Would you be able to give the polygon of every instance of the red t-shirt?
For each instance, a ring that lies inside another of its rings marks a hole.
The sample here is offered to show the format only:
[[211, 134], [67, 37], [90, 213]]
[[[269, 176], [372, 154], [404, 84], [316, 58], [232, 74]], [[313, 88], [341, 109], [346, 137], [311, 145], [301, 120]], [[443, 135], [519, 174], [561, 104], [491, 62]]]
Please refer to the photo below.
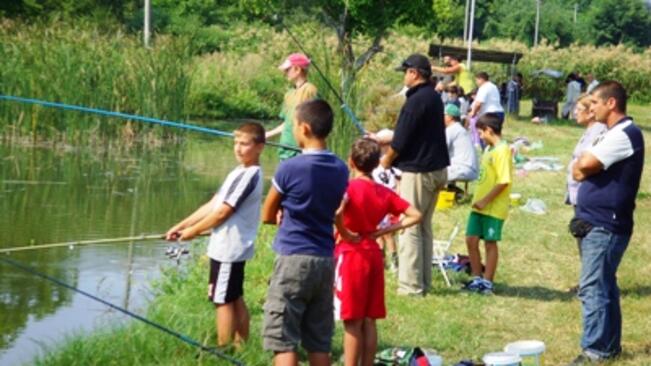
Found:
[[361, 242], [353, 243], [342, 240], [337, 246], [336, 251], [342, 251], [360, 249], [379, 249], [379, 246], [375, 240], [367, 237], [368, 235], [378, 230], [378, 226], [387, 214], [391, 214], [397, 216], [401, 215], [410, 205], [410, 204], [393, 191], [368, 179], [358, 178], [350, 181], [345, 196], [346, 203], [343, 216], [344, 220], [344, 226], [351, 231], [360, 234], [362, 238]]

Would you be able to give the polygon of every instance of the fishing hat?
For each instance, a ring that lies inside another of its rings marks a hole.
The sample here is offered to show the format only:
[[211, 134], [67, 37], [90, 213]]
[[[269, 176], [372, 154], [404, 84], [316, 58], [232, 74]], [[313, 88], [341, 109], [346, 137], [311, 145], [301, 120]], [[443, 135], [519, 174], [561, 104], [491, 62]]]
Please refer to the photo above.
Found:
[[410, 68], [416, 69], [420, 72], [422, 76], [427, 77], [431, 76], [431, 65], [428, 58], [421, 54], [412, 54], [406, 59], [401, 63], [402, 64], [394, 69], [397, 71], [401, 71], [403, 72]]
[[293, 66], [297, 66], [303, 69], [307, 69], [310, 65], [311, 61], [307, 56], [301, 53], [294, 53], [290, 54], [278, 68], [282, 71], [286, 71], [288, 69]]
[[445, 107], [445, 115], [448, 115], [452, 117], [460, 117], [461, 115], [460, 110], [458, 106], [452, 103], [448, 103]]

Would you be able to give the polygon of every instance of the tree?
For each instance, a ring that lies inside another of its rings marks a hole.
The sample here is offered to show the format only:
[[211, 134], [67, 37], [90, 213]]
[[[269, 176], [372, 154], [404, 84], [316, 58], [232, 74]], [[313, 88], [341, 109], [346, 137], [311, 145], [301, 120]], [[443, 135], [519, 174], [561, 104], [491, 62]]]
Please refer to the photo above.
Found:
[[591, 9], [588, 14], [589, 24], [589, 28], [591, 32], [592, 40], [596, 45], [611, 45], [623, 44], [634, 45], [640, 47], [647, 47], [651, 45], [651, 13], [642, 0], [594, 0], [591, 5]]

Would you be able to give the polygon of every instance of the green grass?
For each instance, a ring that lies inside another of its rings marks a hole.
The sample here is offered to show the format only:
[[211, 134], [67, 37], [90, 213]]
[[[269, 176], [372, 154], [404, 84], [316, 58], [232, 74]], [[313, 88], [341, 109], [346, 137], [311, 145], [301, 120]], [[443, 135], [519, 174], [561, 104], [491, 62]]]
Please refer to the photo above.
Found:
[[[566, 290], [577, 283], [579, 267], [576, 243], [567, 230], [567, 223], [572, 215], [571, 209], [563, 203], [565, 172], [535, 172], [516, 178], [513, 191], [523, 193], [523, 199], [540, 198], [548, 205], [548, 213], [541, 216], [532, 215], [515, 208], [511, 210], [500, 246], [500, 262], [497, 273], [495, 295], [490, 297], [473, 296], [460, 292], [457, 286], [465, 275], [454, 275], [456, 286], [446, 288], [439, 274], [435, 270], [434, 291], [424, 298], [397, 297], [396, 282], [392, 275], [387, 275], [388, 319], [379, 322], [380, 347], [405, 345], [420, 346], [438, 350], [449, 365], [463, 358], [479, 359], [484, 353], [500, 350], [507, 342], [523, 339], [541, 339], [547, 344], [546, 365], [562, 365], [578, 354], [581, 329], [580, 302]], [[135, 365], [163, 364], [167, 365], [216, 364], [212, 356], [198, 352], [180, 341], [139, 323], [133, 323], [127, 326], [104, 330], [95, 334], [73, 336], [36, 363], [42, 365], [130, 364]], [[651, 325], [651, 286], [648, 279], [651, 275], [651, 253], [647, 244], [651, 239], [651, 228], [645, 224], [651, 221], [651, 171], [647, 160], [636, 211], [636, 229], [619, 270], [619, 282], [622, 292], [623, 330], [623, 357], [612, 365], [651, 365], [651, 342], [647, 336]], [[213, 308], [205, 301], [206, 261], [201, 259], [186, 272], [169, 271], [158, 286], [159, 292], [146, 313], [148, 317], [208, 344], [215, 344]], [[242, 351], [231, 353], [250, 365], [269, 365], [272, 356], [262, 350], [260, 332], [262, 321], [262, 307], [273, 260], [270, 244], [274, 233], [272, 228], [264, 227], [260, 235], [255, 258], [248, 264], [245, 291], [252, 318], [250, 341]], [[558, 156], [566, 163], [582, 130], [565, 123], [554, 122], [545, 126], [532, 125], [523, 118], [519, 121], [509, 120], [504, 135], [509, 138], [523, 135], [544, 142], [544, 148], [529, 154]], [[464, 226], [469, 210], [468, 204], [435, 214], [434, 222], [436, 237], [446, 237], [456, 222]], [[651, 143], [651, 106], [631, 106], [630, 112], [645, 129], [647, 149]], [[335, 361], [341, 357], [341, 326], [337, 326], [333, 352]], [[462, 234], [454, 240], [452, 252], [466, 252]], [[198, 244], [193, 253], [201, 253], [203, 247]], [[529, 106], [523, 102], [523, 114]]]

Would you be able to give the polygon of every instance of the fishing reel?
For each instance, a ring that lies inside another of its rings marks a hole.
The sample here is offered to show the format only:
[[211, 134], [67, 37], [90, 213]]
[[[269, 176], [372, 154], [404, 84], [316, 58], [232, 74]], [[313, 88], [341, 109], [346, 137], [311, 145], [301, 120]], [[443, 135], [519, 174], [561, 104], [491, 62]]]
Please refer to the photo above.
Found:
[[180, 264], [181, 258], [181, 257], [185, 255], [189, 255], [190, 252], [188, 248], [183, 244], [179, 243], [178, 245], [174, 245], [170, 246], [166, 249], [165, 254], [170, 260], [176, 260], [178, 266]]

